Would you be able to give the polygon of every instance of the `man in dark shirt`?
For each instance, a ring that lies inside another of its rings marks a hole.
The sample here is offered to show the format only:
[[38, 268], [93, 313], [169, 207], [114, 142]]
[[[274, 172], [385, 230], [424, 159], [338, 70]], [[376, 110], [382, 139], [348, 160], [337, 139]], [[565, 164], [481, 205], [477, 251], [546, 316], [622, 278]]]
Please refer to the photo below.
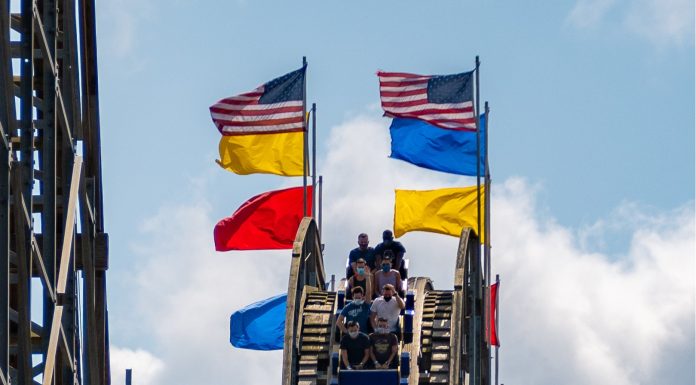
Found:
[[377, 245], [374, 249], [375, 266], [381, 266], [381, 260], [386, 250], [391, 250], [395, 259], [392, 262], [392, 268], [399, 271], [403, 279], [407, 278], [407, 277], [403, 262], [403, 258], [406, 250], [400, 242], [394, 240], [392, 230], [385, 230], [382, 236], [383, 242]]
[[398, 341], [396, 335], [390, 332], [387, 319], [381, 317], [378, 321], [376, 331], [369, 336], [372, 347], [370, 353], [375, 369], [396, 369], [398, 366], [397, 354], [398, 356]]
[[347, 324], [348, 333], [344, 334], [340, 342], [341, 368], [350, 370], [353, 369], [363, 369], [365, 365], [368, 361], [370, 356], [370, 339], [366, 334], [359, 331], [359, 325], [354, 321], [349, 321]]
[[368, 273], [375, 269], [375, 263], [374, 248], [368, 246], [369, 244], [368, 234], [362, 233], [358, 235], [358, 243], [359, 247], [350, 251], [349, 256], [349, 265], [346, 270], [346, 279], [348, 279], [356, 273], [356, 261], [361, 258], [365, 260], [369, 269]]

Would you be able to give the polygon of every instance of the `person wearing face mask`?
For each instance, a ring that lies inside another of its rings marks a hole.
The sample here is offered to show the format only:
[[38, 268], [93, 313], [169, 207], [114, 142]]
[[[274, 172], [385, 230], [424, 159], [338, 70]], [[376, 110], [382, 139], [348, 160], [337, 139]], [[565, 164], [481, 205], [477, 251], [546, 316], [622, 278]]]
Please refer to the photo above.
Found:
[[373, 364], [376, 369], [397, 369], [398, 365], [397, 354], [398, 356], [398, 340], [395, 334], [391, 333], [389, 330], [387, 318], [379, 318], [377, 322], [377, 327], [374, 333], [370, 334], [371, 350], [370, 354]]
[[404, 255], [406, 251], [405, 247], [399, 242], [394, 240], [393, 234], [391, 230], [384, 230], [382, 237], [383, 242], [378, 244], [374, 249], [374, 253], [376, 266], [380, 266], [382, 258], [385, 256], [387, 251], [390, 251], [392, 256], [392, 267], [400, 272], [402, 277], [406, 278], [406, 273], [403, 261]]
[[345, 335], [348, 331], [344, 324], [353, 321], [358, 323], [361, 329], [359, 330], [368, 331], [370, 312], [370, 305], [364, 301], [364, 292], [362, 287], [358, 286], [352, 289], [353, 300], [347, 303], [345, 307], [341, 311], [336, 323], [337, 326]]
[[362, 233], [358, 235], [358, 247], [350, 251], [349, 256], [349, 265], [346, 269], [346, 279], [348, 279], [356, 273], [358, 259], [362, 259], [366, 262], [366, 266], [368, 273], [375, 267], [375, 263], [374, 248], [368, 246], [369, 244], [368, 234]]
[[369, 362], [370, 352], [370, 339], [366, 334], [361, 332], [358, 324], [354, 321], [349, 321], [347, 324], [347, 328], [348, 332], [342, 337], [340, 344], [341, 368], [350, 370], [355, 369], [359, 370], [364, 369], [366, 364]]
[[370, 320], [371, 324], [376, 331], [377, 326], [377, 319], [382, 318], [386, 319], [388, 323], [389, 331], [394, 333], [399, 334], [399, 319], [400, 311], [405, 308], [405, 304], [403, 300], [396, 291], [393, 285], [389, 284], [384, 285], [382, 292], [384, 294], [373, 301], [370, 311]]
[[[373, 293], [372, 284], [372, 276], [369, 272], [364, 259], [361, 258], [356, 261], [356, 271], [354, 275], [348, 280], [347, 285], [347, 294], [350, 293], [351, 295], [346, 295], [347, 298], [352, 299], [352, 292], [352, 288], [358, 287], [362, 288], [364, 293]], [[372, 295], [365, 295], [364, 299], [367, 303], [371, 303], [372, 299]]]
[[382, 295], [380, 289], [389, 284], [393, 286], [397, 291], [403, 295], [402, 281], [401, 274], [396, 270], [392, 269], [392, 258], [391, 251], [387, 250], [381, 262], [381, 269], [375, 272], [374, 277], [374, 289], [373, 296], [376, 297]]

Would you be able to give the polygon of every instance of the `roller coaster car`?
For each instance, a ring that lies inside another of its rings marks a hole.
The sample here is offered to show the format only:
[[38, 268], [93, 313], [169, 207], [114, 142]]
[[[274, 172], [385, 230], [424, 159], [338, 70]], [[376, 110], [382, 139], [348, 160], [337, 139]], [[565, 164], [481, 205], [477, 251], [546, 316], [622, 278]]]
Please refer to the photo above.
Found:
[[283, 385], [483, 385], [490, 384], [490, 348], [484, 338], [485, 306], [485, 288], [480, 260], [480, 241], [470, 228], [462, 229], [455, 267], [453, 288], [435, 290], [433, 283], [428, 277], [410, 277], [404, 284], [406, 306], [400, 317], [399, 370], [339, 370], [340, 332], [336, 327], [336, 320], [346, 301], [345, 278], [340, 281], [336, 290], [331, 289], [324, 270], [323, 250], [317, 225], [313, 218], [307, 217], [302, 220], [294, 243], [289, 278], [283, 356]]
[[410, 368], [410, 355], [406, 352], [401, 353], [400, 369], [387, 369], [359, 370], [343, 370], [337, 371], [339, 364], [338, 353], [333, 353], [332, 358], [333, 376], [330, 385], [407, 385]]

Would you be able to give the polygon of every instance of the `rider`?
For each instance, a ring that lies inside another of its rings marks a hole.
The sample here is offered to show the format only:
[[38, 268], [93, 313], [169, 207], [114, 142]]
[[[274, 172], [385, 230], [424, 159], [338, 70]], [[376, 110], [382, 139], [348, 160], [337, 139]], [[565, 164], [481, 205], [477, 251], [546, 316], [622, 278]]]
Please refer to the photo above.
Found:
[[352, 289], [352, 294], [353, 300], [347, 303], [345, 307], [341, 311], [336, 323], [338, 327], [344, 334], [348, 332], [347, 328], [344, 326], [344, 322], [354, 321], [358, 323], [362, 331], [367, 332], [368, 328], [370, 313], [370, 305], [364, 301], [364, 292], [362, 287], [358, 286]]
[[357, 322], [353, 321], [349, 321], [347, 324], [348, 333], [344, 334], [340, 342], [341, 364], [341, 369], [363, 369], [368, 362], [370, 355], [370, 338], [364, 333], [360, 332], [360, 328]]
[[381, 261], [381, 269], [374, 274], [374, 286], [375, 290], [373, 294], [376, 297], [382, 294], [379, 290], [387, 284], [391, 285], [403, 296], [402, 279], [400, 273], [392, 268], [392, 254], [391, 250], [386, 250]]
[[395, 291], [394, 286], [390, 284], [385, 284], [382, 291], [382, 296], [374, 300], [371, 307], [370, 321], [374, 329], [378, 328], [377, 319], [382, 318], [386, 319], [388, 323], [389, 331], [397, 334], [399, 330], [399, 317], [401, 310], [405, 308], [405, 303], [399, 296], [399, 294]]
[[355, 274], [357, 260], [361, 258], [365, 260], [368, 269], [367, 272], [370, 273], [375, 267], [375, 249], [369, 246], [369, 239], [367, 233], [362, 233], [358, 235], [358, 247], [350, 251], [349, 256], [349, 265], [346, 270], [346, 279], [348, 279]]
[[386, 250], [391, 250], [394, 257], [393, 264], [393, 268], [399, 270], [403, 278], [407, 277], [403, 262], [403, 258], [406, 250], [402, 244], [394, 239], [392, 231], [387, 229], [383, 232], [382, 236], [383, 242], [377, 245], [374, 250], [376, 266], [380, 266], [383, 257]]
[[372, 282], [372, 276], [369, 272], [364, 259], [361, 258], [356, 261], [356, 273], [348, 280], [346, 294], [348, 299], [352, 299], [352, 289], [357, 287], [361, 287], [365, 296], [363, 297], [368, 304], [372, 302], [373, 285]]
[[377, 322], [377, 328], [374, 333], [370, 334], [370, 340], [372, 345], [370, 354], [375, 368], [378, 369], [396, 369], [398, 366], [397, 354], [398, 356], [398, 340], [395, 334], [390, 332], [387, 319], [383, 318], [379, 318]]

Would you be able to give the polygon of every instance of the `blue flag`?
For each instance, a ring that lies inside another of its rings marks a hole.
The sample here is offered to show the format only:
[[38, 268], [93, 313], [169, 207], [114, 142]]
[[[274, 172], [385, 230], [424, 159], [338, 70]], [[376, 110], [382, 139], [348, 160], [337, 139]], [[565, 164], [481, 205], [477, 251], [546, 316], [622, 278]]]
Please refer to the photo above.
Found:
[[234, 347], [256, 350], [278, 350], [283, 349], [287, 295], [282, 294], [249, 305], [244, 308], [233, 313], [230, 319], [230, 342]]
[[[444, 172], [462, 175], [477, 176], [476, 155], [476, 132], [451, 130], [434, 126], [422, 120], [414, 119], [394, 118], [390, 127], [391, 141], [391, 158], [400, 159], [421, 167]], [[485, 128], [485, 120], [482, 114], [480, 120], [481, 138], [480, 167], [481, 176], [484, 175], [485, 148], [484, 144]]]

